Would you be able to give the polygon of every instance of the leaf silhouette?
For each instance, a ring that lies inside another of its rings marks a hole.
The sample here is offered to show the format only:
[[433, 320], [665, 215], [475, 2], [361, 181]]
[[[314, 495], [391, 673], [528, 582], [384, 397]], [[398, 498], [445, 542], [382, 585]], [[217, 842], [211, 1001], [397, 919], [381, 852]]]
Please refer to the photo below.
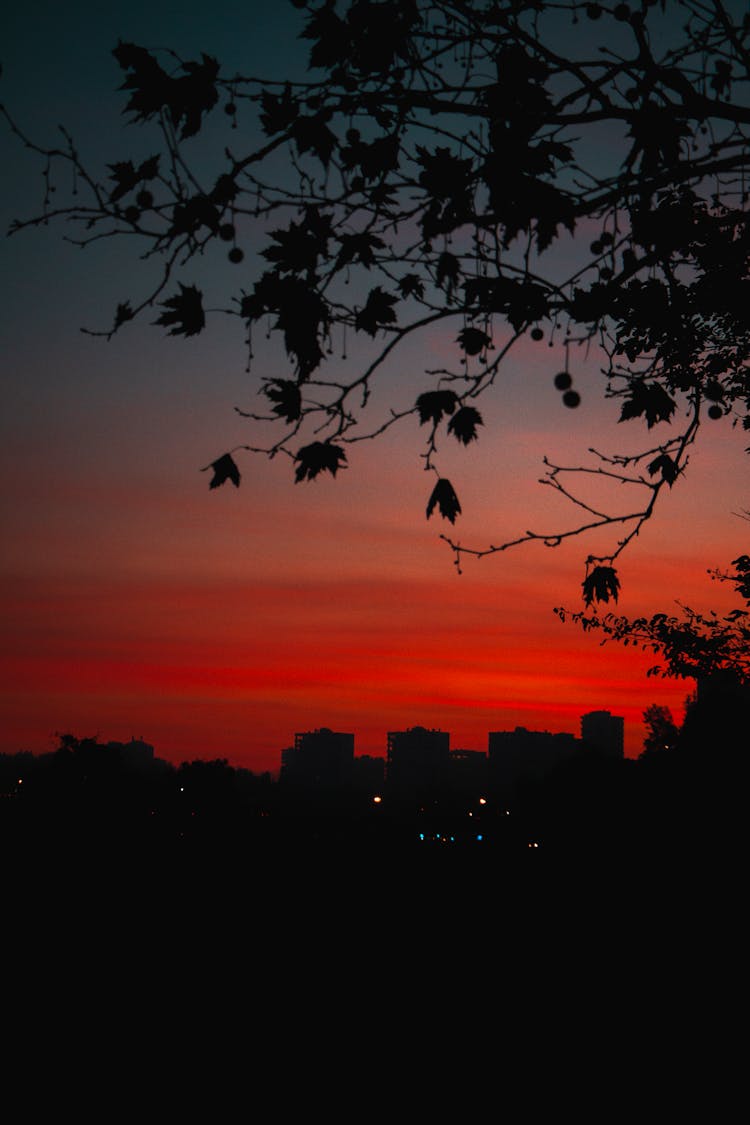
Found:
[[110, 202], [115, 203], [144, 181], [154, 178], [158, 173], [159, 156], [155, 156], [143, 161], [137, 168], [131, 160], [114, 163], [108, 166], [111, 172], [111, 179], [115, 180], [115, 185], [110, 194]]
[[453, 434], [459, 441], [466, 445], [471, 441], [477, 439], [477, 426], [482, 425], [483, 421], [480, 412], [472, 407], [466, 406], [459, 409], [448, 424], [448, 431]]
[[116, 332], [123, 324], [133, 319], [134, 313], [129, 301], [118, 303], [116, 310], [112, 333]]
[[651, 476], [661, 473], [662, 479], [671, 487], [679, 472], [678, 468], [674, 461], [666, 454], [662, 454], [651, 462], [648, 466], [648, 471]]
[[378, 286], [372, 289], [369, 294], [364, 308], [356, 314], [355, 323], [355, 328], [366, 332], [374, 337], [379, 327], [386, 324], [392, 323], [397, 319], [393, 307], [396, 302], [396, 298], [389, 295]]
[[620, 588], [620, 584], [615, 568], [603, 566], [595, 566], [582, 583], [584, 601], [588, 607], [593, 602], [609, 602], [611, 596], [617, 602]]
[[265, 133], [269, 135], [283, 131], [289, 127], [297, 117], [298, 111], [296, 102], [293, 98], [290, 85], [286, 83], [282, 95], [276, 96], [265, 90], [261, 92], [261, 101], [262, 111], [260, 117], [261, 123]]
[[663, 420], [669, 422], [677, 404], [666, 391], [657, 383], [648, 384], [639, 379], [632, 383], [629, 392], [629, 396], [622, 407], [620, 421], [631, 419], [645, 414], [649, 429], [658, 422]]
[[436, 426], [441, 420], [444, 414], [452, 415], [457, 405], [457, 396], [453, 391], [443, 390], [423, 393], [416, 399], [416, 405], [419, 411], [420, 426], [431, 420]]
[[203, 225], [215, 232], [218, 228], [220, 220], [220, 213], [217, 207], [207, 195], [196, 195], [185, 202], [176, 204], [172, 213], [172, 222], [170, 234], [174, 236], [182, 234], [193, 234]]
[[285, 347], [288, 353], [296, 357], [299, 380], [305, 380], [323, 359], [322, 344], [330, 323], [330, 311], [325, 299], [313, 288], [297, 277], [292, 276], [282, 277], [274, 272], [267, 272], [255, 283], [253, 293], [242, 298], [241, 305], [241, 315], [250, 320], [257, 320], [267, 312], [278, 313], [274, 328], [283, 333]]
[[200, 471], [205, 471], [210, 468], [215, 473], [209, 483], [209, 488], [214, 489], [221, 486], [228, 480], [233, 483], [235, 487], [239, 487], [240, 481], [240, 472], [234, 460], [231, 455], [227, 453], [222, 456]]
[[461, 330], [457, 337], [457, 341], [463, 350], [469, 355], [477, 355], [491, 344], [491, 339], [485, 332], [475, 327], [468, 327]]
[[147, 120], [158, 115], [163, 108], [168, 108], [175, 129], [182, 125], [181, 135], [183, 139], [194, 135], [200, 130], [203, 114], [211, 110], [218, 99], [216, 84], [220, 67], [216, 59], [203, 53], [200, 62], [189, 61], [181, 64], [182, 74], [173, 77], [166, 73], [155, 58], [144, 48], [120, 41], [112, 52], [120, 66], [127, 74], [121, 89], [133, 91], [124, 111], [134, 114], [136, 120]]
[[336, 143], [336, 137], [327, 126], [322, 115], [315, 115], [309, 116], [301, 115], [296, 118], [291, 128], [291, 133], [300, 154], [310, 151], [320, 159], [323, 164], [327, 166]]
[[288, 423], [300, 419], [301, 411], [301, 395], [299, 385], [292, 381], [279, 379], [264, 387], [263, 391], [270, 400], [276, 404], [271, 408], [279, 417], [283, 417]]
[[457, 496], [448, 478], [440, 478], [437, 482], [429, 499], [426, 511], [428, 520], [437, 506], [442, 517], [454, 523], [457, 515], [461, 513], [461, 507]]
[[137, 120], [145, 120], [158, 114], [162, 107], [168, 103], [168, 93], [170, 78], [157, 61], [146, 49], [133, 44], [120, 41], [112, 52], [120, 67], [127, 72], [125, 81], [120, 89], [133, 91], [124, 111], [132, 113]]
[[295, 482], [299, 482], [305, 479], [312, 480], [322, 471], [329, 471], [334, 477], [341, 466], [345, 467], [346, 457], [345, 451], [341, 447], [329, 442], [316, 442], [299, 449], [294, 459], [298, 464], [295, 474]]
[[419, 275], [412, 273], [407, 273], [398, 283], [398, 288], [402, 297], [414, 296], [418, 299], [422, 298], [424, 294], [424, 285]]
[[168, 310], [161, 314], [154, 324], [164, 326], [175, 325], [170, 330], [170, 335], [182, 334], [187, 337], [200, 333], [205, 325], [205, 317], [202, 305], [202, 292], [194, 286], [185, 286], [180, 283], [180, 292], [160, 304]]
[[347, 170], [359, 169], [364, 180], [369, 181], [376, 180], [398, 167], [399, 159], [399, 135], [388, 135], [369, 143], [358, 140], [340, 149], [340, 154], [343, 167]]
[[442, 287], [446, 288], [448, 292], [452, 291], [458, 283], [460, 276], [460, 263], [458, 257], [447, 251], [443, 251], [440, 256], [437, 265], [437, 284]]
[[277, 245], [272, 245], [261, 252], [262, 256], [273, 263], [279, 271], [296, 273], [315, 270], [319, 257], [327, 254], [327, 240], [310, 231], [306, 224], [297, 224], [292, 221], [288, 229], [278, 229], [270, 233]]
[[367, 232], [363, 232], [352, 235], [344, 234], [340, 236], [340, 248], [337, 263], [338, 268], [349, 262], [359, 262], [368, 269], [376, 263], [372, 251], [384, 248], [385, 244], [383, 240]]

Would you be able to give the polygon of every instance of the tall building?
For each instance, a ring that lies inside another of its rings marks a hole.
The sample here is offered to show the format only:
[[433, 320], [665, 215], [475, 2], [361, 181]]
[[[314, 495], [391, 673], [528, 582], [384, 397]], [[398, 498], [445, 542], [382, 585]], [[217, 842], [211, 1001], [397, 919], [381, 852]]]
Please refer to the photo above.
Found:
[[581, 717], [581, 736], [586, 747], [609, 756], [622, 758], [624, 754], [624, 721], [623, 717], [611, 715], [609, 711], [602, 710], [588, 713]]
[[401, 791], [408, 790], [426, 791], [444, 785], [450, 760], [450, 736], [448, 732], [416, 726], [403, 731], [389, 732], [387, 738], [386, 777], [389, 788]]
[[529, 730], [523, 727], [517, 727], [512, 731], [491, 731], [488, 736], [488, 751], [490, 778], [493, 784], [509, 792], [522, 782], [543, 777], [551, 770], [571, 757], [581, 747], [574, 735], [566, 732], [556, 733]]
[[351, 781], [354, 757], [354, 734], [333, 731], [328, 728], [321, 728], [312, 731], [295, 734], [295, 745], [282, 751], [280, 779], [313, 788], [328, 788], [348, 785]]

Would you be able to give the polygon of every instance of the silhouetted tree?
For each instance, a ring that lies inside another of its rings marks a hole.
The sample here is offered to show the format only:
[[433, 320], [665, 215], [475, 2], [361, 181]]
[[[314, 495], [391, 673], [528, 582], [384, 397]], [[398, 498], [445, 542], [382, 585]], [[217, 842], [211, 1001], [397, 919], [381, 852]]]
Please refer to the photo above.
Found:
[[[568, 616], [588, 631], [601, 631], [604, 642], [610, 639], [629, 645], [634, 644], [659, 655], [662, 662], [651, 667], [647, 675], [665, 675], [703, 680], [713, 679], [750, 684], [750, 556], [743, 555], [732, 561], [732, 569], [708, 571], [715, 580], [733, 584], [741, 604], [721, 617], [714, 610], [703, 614], [677, 602], [680, 612], [670, 616], [660, 612], [649, 617], [631, 618], [623, 615], [576, 612]], [[563, 608], [554, 610], [564, 621], [568, 615]]]
[[[441, 471], [440, 444], [468, 446], [482, 435], [481, 402], [502, 387], [503, 361], [526, 336], [549, 347], [550, 381], [567, 408], [578, 406], [577, 359], [596, 348], [603, 364], [601, 390], [626, 428], [646, 427], [638, 453], [589, 450], [591, 461], [571, 467], [546, 459], [544, 482], [572, 503], [581, 521], [474, 548], [445, 535], [459, 569], [464, 555], [483, 556], [532, 540], [549, 545], [605, 527], [616, 536], [609, 555], [587, 557], [582, 590], [586, 606], [617, 599], [620, 582], [615, 562], [652, 514], [660, 497], [680, 482], [704, 418], [750, 427], [747, 177], [749, 166], [750, 21], [745, 4], [708, 0], [641, 0], [629, 3], [524, 0], [358, 0], [348, 3], [294, 1], [310, 51], [308, 76], [300, 82], [226, 73], [214, 57], [185, 58], [122, 41], [115, 46], [129, 120], [150, 130], [150, 155], [127, 153], [95, 172], [65, 131], [58, 147], [41, 146], [11, 127], [46, 162], [48, 191], [41, 211], [14, 224], [14, 231], [62, 219], [82, 246], [104, 238], [130, 243], [158, 274], [116, 308], [107, 337], [143, 313], [176, 338], [197, 336], [215, 313], [229, 314], [251, 341], [260, 324], [281, 343], [291, 366], [284, 377], [257, 372], [261, 408], [234, 408], [253, 422], [252, 441], [237, 448], [290, 457], [296, 482], [339, 473], [354, 445], [415, 419], [424, 435], [423, 465], [432, 475], [424, 510], [455, 524], [463, 509], [453, 484]], [[419, 393], [385, 400], [374, 392], [399, 344], [450, 324], [456, 359], [421, 375]], [[199, 259], [219, 248], [237, 285], [231, 297], [208, 296], [196, 281]], [[594, 479], [639, 499], [617, 510], [585, 499], [575, 482]], [[211, 461], [210, 488], [241, 481], [233, 448]], [[72, 168], [78, 194], [62, 198]]]
[[668, 707], [652, 704], [643, 712], [643, 719], [646, 730], [643, 749], [641, 757], [673, 750], [677, 743], [679, 735], [679, 728], [674, 722], [671, 712]]

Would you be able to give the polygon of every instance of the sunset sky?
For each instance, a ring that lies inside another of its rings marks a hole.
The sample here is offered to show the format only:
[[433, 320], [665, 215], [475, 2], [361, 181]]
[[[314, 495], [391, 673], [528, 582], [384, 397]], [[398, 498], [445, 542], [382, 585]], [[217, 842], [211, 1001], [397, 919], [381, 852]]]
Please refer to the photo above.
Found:
[[[433, 480], [422, 469], [419, 426], [412, 419], [380, 440], [350, 446], [346, 471], [295, 485], [290, 460], [237, 455], [243, 484], [210, 491], [204, 465], [249, 438], [248, 424], [233, 409], [257, 409], [257, 363], [275, 363], [284, 378], [283, 357], [262, 351], [248, 376], [242, 329], [218, 320], [196, 340], [170, 339], [146, 317], [108, 342], [78, 329], [108, 327], [115, 304], [129, 296], [139, 275], [131, 252], [106, 242], [81, 251], [50, 228], [15, 235], [2, 241], [2, 553], [2, 656], [0, 752], [51, 750], [57, 731], [118, 741], [141, 736], [169, 761], [220, 757], [253, 770], [274, 770], [297, 732], [324, 726], [355, 733], [355, 753], [385, 755], [387, 732], [418, 724], [450, 731], [452, 748], [487, 750], [487, 732], [523, 727], [580, 734], [580, 715], [601, 708], [625, 717], [626, 755], [642, 750], [644, 708], [666, 704], [678, 720], [692, 682], [647, 678], [652, 656], [607, 643], [560, 622], [552, 607], [579, 608], [584, 556], [614, 542], [612, 536], [550, 548], [532, 543], [455, 568], [440, 532], [454, 532], [467, 545], [483, 546], [534, 530], [560, 531], [575, 514], [538, 482], [544, 456], [574, 465], [591, 445], [627, 453], [645, 439], [639, 422], [616, 425], [617, 404], [603, 401], [595, 363], [575, 367], [580, 409], [566, 411], [551, 383], [562, 358], [542, 342], [517, 351], [493, 399], [479, 403], [485, 422], [479, 442], [440, 450], [442, 470], [455, 484], [464, 512], [454, 529], [424, 511]], [[281, 77], [302, 65], [306, 48], [293, 37], [298, 15], [290, 4], [138, 2], [18, 5], [3, 15], [0, 98], [29, 135], [51, 145], [62, 122], [98, 167], [128, 155], [119, 70], [110, 52], [118, 39], [221, 58], [227, 70]], [[619, 564], [623, 588], [618, 609], [631, 615], [674, 610], [676, 598], [700, 609], [734, 604], [705, 572], [748, 551], [748, 523], [737, 514], [750, 506], [745, 435], [723, 420], [705, 425], [687, 473]], [[1, 225], [38, 212], [43, 195], [42, 163], [2, 129]], [[389, 379], [415, 376], [455, 358], [455, 328], [445, 327], [400, 353]]]

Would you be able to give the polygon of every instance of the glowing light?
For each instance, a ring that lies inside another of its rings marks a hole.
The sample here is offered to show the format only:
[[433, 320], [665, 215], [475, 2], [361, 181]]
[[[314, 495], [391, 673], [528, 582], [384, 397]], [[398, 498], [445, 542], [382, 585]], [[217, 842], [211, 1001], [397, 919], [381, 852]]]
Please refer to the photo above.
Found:
[[382, 797], [378, 795], [377, 795], [373, 797], [373, 803], [378, 804], [382, 802]]

